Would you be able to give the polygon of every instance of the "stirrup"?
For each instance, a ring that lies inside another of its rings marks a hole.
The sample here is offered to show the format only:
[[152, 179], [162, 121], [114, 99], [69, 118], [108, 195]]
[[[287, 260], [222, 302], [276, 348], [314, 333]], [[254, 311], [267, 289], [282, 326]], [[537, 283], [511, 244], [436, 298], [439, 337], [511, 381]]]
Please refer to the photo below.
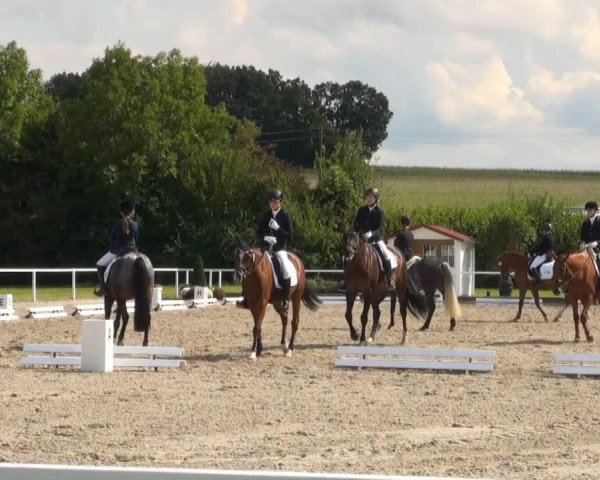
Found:
[[283, 297], [285, 298], [282, 299], [282, 308], [286, 311], [290, 310], [289, 309], [289, 302], [288, 298]]
[[99, 297], [103, 297], [105, 293], [105, 287], [102, 285], [97, 285], [93, 292], [94, 295]]

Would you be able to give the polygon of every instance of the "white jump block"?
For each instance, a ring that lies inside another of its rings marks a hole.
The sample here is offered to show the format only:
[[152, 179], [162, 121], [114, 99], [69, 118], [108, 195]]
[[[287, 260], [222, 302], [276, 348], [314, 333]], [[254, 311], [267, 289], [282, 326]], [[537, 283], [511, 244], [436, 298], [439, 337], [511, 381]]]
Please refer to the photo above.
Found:
[[406, 369], [454, 371], [475, 372], [489, 372], [493, 370], [495, 355], [495, 351], [473, 350], [426, 349], [418, 349], [394, 347], [338, 346], [335, 367]]
[[12, 294], [4, 294], [0, 296], [0, 321], [17, 320], [19, 318], [15, 311], [13, 307], [13, 299]]
[[207, 298], [205, 299], [195, 299], [191, 300], [189, 304], [189, 308], [201, 308], [213, 305], [218, 305], [219, 302], [218, 302], [216, 298]]
[[82, 323], [81, 348], [81, 370], [89, 372], [112, 372], [114, 363], [113, 360], [114, 355], [113, 351], [114, 347], [113, 343], [114, 335], [113, 322], [109, 320], [84, 320]]
[[[153, 347], [131, 346], [113, 346], [113, 364], [115, 368], [176, 368], [186, 365], [183, 359], [184, 351], [182, 347]], [[20, 366], [65, 366], [80, 367], [82, 363], [82, 346], [78, 344], [24, 344], [23, 353], [30, 354], [21, 358]]]
[[[502, 305], [518, 305], [520, 299], [511, 297], [485, 297], [481, 298], [477, 298], [475, 301], [476, 306]], [[523, 305], [526, 307], [535, 307], [535, 301], [531, 298], [525, 298]], [[540, 297], [539, 301], [540, 305], [543, 305], [543, 301]]]
[[27, 318], [40, 319], [51, 318], [55, 318], [66, 317], [67, 313], [63, 306], [48, 306], [46, 307], [31, 307], [27, 309], [25, 316]]
[[162, 300], [156, 307], [157, 310], [166, 311], [185, 310], [189, 308], [187, 304], [184, 300]]
[[556, 353], [554, 356], [554, 362], [553, 373], [561, 375], [586, 376], [600, 376], [600, 354], [574, 353]]
[[81, 305], [76, 305], [74, 310], [72, 314], [74, 316], [78, 315], [83, 317], [100, 315], [104, 315], [104, 304], [85, 304]]

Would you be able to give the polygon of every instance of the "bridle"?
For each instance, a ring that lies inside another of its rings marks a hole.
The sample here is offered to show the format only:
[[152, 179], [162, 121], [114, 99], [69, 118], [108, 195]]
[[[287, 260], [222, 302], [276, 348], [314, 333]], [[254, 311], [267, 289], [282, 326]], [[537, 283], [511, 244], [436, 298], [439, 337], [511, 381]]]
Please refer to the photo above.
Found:
[[[254, 272], [267, 255], [263, 253], [263, 255], [257, 263], [255, 260], [255, 252], [251, 249], [246, 250], [240, 250], [238, 254], [239, 264], [235, 267], [234, 276], [238, 276], [241, 281]], [[244, 260], [250, 255], [250, 260], [248, 261]]]

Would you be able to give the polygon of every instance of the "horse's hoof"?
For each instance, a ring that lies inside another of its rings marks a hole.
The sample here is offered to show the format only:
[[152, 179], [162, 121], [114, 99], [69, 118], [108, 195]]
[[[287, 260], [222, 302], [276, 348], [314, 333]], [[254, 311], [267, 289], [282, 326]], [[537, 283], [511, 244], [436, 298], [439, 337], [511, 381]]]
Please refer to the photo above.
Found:
[[591, 335], [587, 337], [587, 341], [589, 342], [593, 342], [593, 335], [592, 337]]
[[455, 319], [451, 319], [450, 326], [450, 331], [453, 331], [456, 325], [456, 323]]
[[580, 340], [577, 336], [574, 340], [574, 343], [579, 343]]
[[373, 338], [371, 337], [370, 337], [367, 339], [367, 343], [370, 344], [374, 343], [373, 342]]
[[509, 323], [515, 323], [519, 321], [519, 318], [515, 318], [511, 320], [510, 319]]
[[292, 357], [292, 350], [290, 349], [288, 349], [284, 354], [285, 357], [290, 358]]
[[353, 341], [357, 341], [359, 338], [359, 336], [355, 333], [351, 333], [351, 338]]
[[544, 316], [544, 322], [548, 322], [548, 320], [547, 316]]
[[256, 352], [252, 352], [250, 355], [249, 359], [255, 361], [256, 361], [257, 357]]
[[422, 332], [424, 331], [427, 331], [428, 329], [428, 327], [423, 326], [418, 330]]
[[390, 323], [387, 328], [388, 330], [394, 327], [394, 324]]
[[557, 317], [553, 319], [553, 323], [559, 322], [560, 318], [561, 317]]

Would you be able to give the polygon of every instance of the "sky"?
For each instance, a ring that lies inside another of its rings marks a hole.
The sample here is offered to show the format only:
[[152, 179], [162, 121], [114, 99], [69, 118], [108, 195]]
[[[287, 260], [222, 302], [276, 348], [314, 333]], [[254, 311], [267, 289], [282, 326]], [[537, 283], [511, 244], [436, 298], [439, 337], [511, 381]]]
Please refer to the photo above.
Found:
[[176, 48], [189, 56], [197, 56], [202, 63], [213, 62], [278, 69], [285, 77], [300, 77], [311, 85], [326, 81], [344, 82], [359, 79], [387, 95], [394, 115], [388, 127], [388, 137], [375, 156], [379, 165], [438, 166], [468, 168], [501, 168], [571, 170], [593, 170], [600, 166], [600, 110], [595, 102], [600, 99], [600, 1], [585, 0], [67, 0], [0, 0], [0, 44], [14, 40], [27, 51], [31, 66], [42, 70], [46, 79], [57, 72], [82, 72], [109, 47], [121, 41], [135, 53], [151, 55]]

